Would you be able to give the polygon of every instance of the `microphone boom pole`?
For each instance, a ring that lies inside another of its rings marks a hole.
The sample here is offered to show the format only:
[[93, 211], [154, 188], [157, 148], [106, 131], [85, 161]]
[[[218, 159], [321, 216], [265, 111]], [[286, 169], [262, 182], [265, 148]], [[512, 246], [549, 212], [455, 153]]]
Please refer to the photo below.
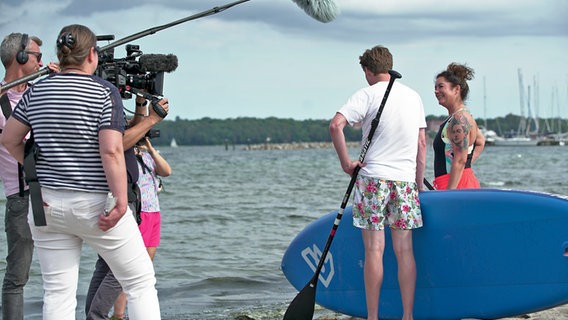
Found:
[[[218, 7], [213, 8], [170, 23], [155, 27], [150, 28], [118, 40], [108, 45], [102, 47], [98, 49], [100, 53], [126, 43], [146, 36], [179, 24], [211, 15], [221, 12], [227, 9], [242, 3], [250, 1], [251, 0], [240, 0]], [[41, 76], [47, 75], [53, 71], [46, 67], [37, 72], [8, 83], [3, 86], [0, 86], [0, 92], [6, 90], [23, 83], [31, 81]]]
[[[242, 3], [250, 1], [251, 0], [239, 0], [234, 2], [207, 10], [163, 25], [151, 28], [145, 30], [131, 35], [116, 41], [106, 46], [99, 48], [99, 52], [103, 52], [129, 42], [185, 22], [215, 14]], [[309, 15], [320, 22], [328, 22], [334, 19], [339, 12], [339, 10], [334, 0], [292, 0]], [[35, 79], [53, 71], [46, 67], [37, 72], [21, 78], [0, 87], [0, 92], [11, 88], [15, 86]]]
[[52, 72], [52, 70], [46, 67], [42, 69], [41, 69], [35, 73], [28, 75], [18, 79], [6, 84], [3, 86], [0, 85], [0, 92], [2, 92], [13, 87], [21, 84], [27, 82], [31, 81], [41, 76], [46, 75], [51, 72]]
[[148, 29], [134, 34], [116, 41], [106, 46], [100, 48], [99, 51], [102, 52], [126, 43], [143, 37], [171, 27], [188, 21], [194, 20], [211, 15], [221, 12], [236, 5], [246, 2], [251, 0], [239, 0], [219, 7], [215, 7], [211, 9], [207, 10], [185, 18], [180, 19], [170, 23]]

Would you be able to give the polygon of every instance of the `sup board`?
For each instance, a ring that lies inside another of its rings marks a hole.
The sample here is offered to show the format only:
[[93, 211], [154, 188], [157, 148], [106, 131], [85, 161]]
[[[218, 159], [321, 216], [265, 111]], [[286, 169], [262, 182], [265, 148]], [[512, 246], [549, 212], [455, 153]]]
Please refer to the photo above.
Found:
[[[568, 303], [568, 198], [536, 192], [494, 189], [463, 189], [446, 191], [425, 191], [420, 194], [424, 226], [413, 231], [413, 242], [417, 271], [414, 313], [414, 319], [493, 319], [535, 312]], [[320, 274], [316, 292], [316, 302], [323, 307], [348, 315], [363, 318], [367, 317], [363, 276], [364, 251], [360, 229], [353, 227], [351, 205], [347, 205]], [[312, 222], [293, 239], [283, 256], [281, 268], [288, 281], [300, 291], [314, 274], [337, 214], [336, 210]], [[380, 295], [379, 312], [380, 319], [401, 319], [402, 305], [397, 277], [397, 265], [390, 239], [390, 232], [387, 227], [384, 260], [384, 277]]]

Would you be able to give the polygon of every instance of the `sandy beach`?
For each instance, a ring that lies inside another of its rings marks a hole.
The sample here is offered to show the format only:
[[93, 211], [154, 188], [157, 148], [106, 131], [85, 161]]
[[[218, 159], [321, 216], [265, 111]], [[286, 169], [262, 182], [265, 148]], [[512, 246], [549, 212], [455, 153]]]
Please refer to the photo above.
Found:
[[[521, 319], [538, 320], [568, 320], [568, 304], [558, 307], [533, 313], [512, 317], [497, 319], [500, 320], [517, 320]], [[365, 319], [336, 314], [332, 314], [326, 313], [326, 314], [314, 317], [314, 319], [321, 320], [363, 320]], [[322, 308], [318, 305], [316, 305], [316, 315]], [[476, 319], [469, 318], [461, 320], [482, 320], [480, 319]]]
[[505, 319], [522, 319], [545, 320], [561, 320], [568, 319], [568, 304], [558, 307], [526, 315], [509, 318], [502, 318]]

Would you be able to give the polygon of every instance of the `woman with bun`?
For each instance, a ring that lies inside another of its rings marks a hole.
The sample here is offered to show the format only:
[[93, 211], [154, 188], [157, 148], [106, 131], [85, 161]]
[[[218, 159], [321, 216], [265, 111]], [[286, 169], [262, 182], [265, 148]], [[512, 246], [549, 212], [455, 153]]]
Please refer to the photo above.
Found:
[[[135, 219], [128, 205], [127, 188], [127, 167], [123, 145], [123, 135], [126, 125], [121, 97], [118, 88], [109, 82], [93, 75], [98, 65], [98, 53], [96, 47], [96, 35], [88, 28], [81, 25], [68, 25], [61, 30], [57, 39], [57, 54], [61, 71], [36, 82], [24, 95], [6, 124], [1, 141], [9, 152], [21, 163], [24, 157], [24, 137], [31, 131], [39, 150], [36, 165], [45, 214], [46, 226], [33, 225], [32, 213], [29, 214], [30, 227], [40, 264], [44, 291], [42, 316], [44, 320], [75, 319], [77, 302], [76, 295], [82, 247], [83, 243], [90, 245], [108, 264], [127, 295], [131, 319], [160, 320], [159, 302], [155, 286], [156, 280], [151, 259], [147, 253]], [[105, 202], [109, 191], [117, 201], [105, 212]]]
[[485, 140], [468, 108], [465, 104], [469, 93], [469, 87], [467, 81], [473, 79], [474, 73], [473, 69], [465, 65], [455, 63], [451, 63], [447, 68], [436, 76], [435, 93], [438, 103], [448, 110], [448, 117], [442, 124], [433, 142], [434, 156], [434, 169], [435, 173], [434, 186], [437, 190], [472, 188], [479, 188], [480, 184], [475, 176], [471, 166], [483, 151]]

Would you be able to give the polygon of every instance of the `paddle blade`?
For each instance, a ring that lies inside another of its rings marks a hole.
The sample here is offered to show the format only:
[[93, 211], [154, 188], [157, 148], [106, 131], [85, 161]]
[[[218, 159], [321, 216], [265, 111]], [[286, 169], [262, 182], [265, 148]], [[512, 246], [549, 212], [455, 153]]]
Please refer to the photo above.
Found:
[[329, 22], [335, 19], [340, 12], [339, 8], [335, 2], [335, 0], [292, 0], [309, 15], [319, 21], [325, 23]]
[[310, 281], [298, 294], [293, 300], [288, 307], [285, 313], [283, 320], [312, 320], [315, 304], [316, 286]]

